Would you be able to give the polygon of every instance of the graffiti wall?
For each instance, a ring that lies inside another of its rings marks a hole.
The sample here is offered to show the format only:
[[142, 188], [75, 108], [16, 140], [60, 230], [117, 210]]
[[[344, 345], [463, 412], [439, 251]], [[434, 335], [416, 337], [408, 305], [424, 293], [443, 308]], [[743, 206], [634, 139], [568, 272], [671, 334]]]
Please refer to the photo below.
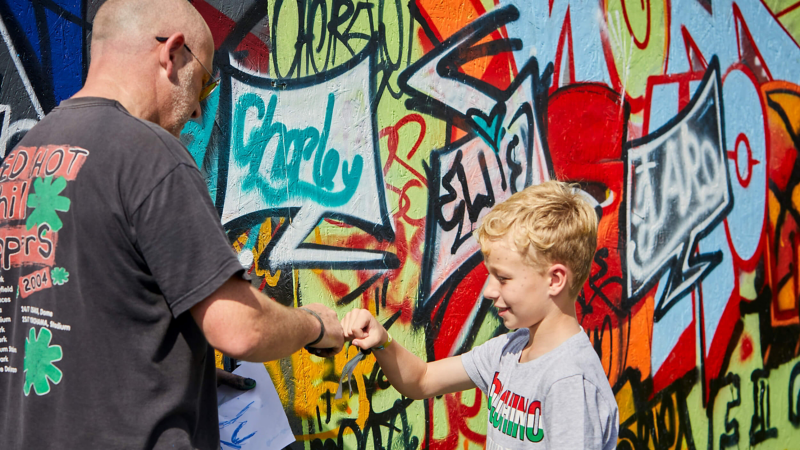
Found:
[[[579, 183], [600, 216], [599, 244], [590, 277], [577, 302], [579, 318], [600, 357], [620, 407], [622, 449], [791, 448], [800, 435], [800, 10], [795, 0], [533, 0], [193, 0], [212, 30], [222, 85], [204, 104], [203, 118], [186, 126], [182, 138], [202, 171], [232, 245], [262, 291], [286, 306], [321, 301], [343, 314], [355, 307], [370, 309], [407, 348], [430, 360], [460, 354], [506, 330], [481, 292], [487, 273], [471, 230], [492, 207], [523, 187], [552, 178]], [[352, 386], [339, 401], [333, 397], [346, 361], [357, 352], [352, 348], [333, 359], [321, 359], [304, 352], [267, 364], [297, 438], [296, 449], [480, 449], [485, 443], [487, 400], [475, 391], [412, 402], [392, 389], [371, 357], [356, 367]], [[79, 89], [87, 71], [92, 19], [100, 0], [0, 0], [0, 154], [4, 154], [49, 110]]]

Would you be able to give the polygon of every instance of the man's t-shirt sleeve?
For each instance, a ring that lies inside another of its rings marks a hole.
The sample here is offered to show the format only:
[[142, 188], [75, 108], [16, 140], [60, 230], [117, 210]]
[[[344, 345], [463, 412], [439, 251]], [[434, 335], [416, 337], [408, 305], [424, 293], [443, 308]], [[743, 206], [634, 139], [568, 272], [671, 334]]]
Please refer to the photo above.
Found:
[[587, 449], [605, 450], [616, 448], [618, 421], [615, 408], [609, 408], [596, 386], [584, 379], [583, 375], [573, 375], [553, 383], [547, 394], [543, 416], [545, 440], [547, 448], [570, 449], [580, 450]]
[[494, 378], [494, 374], [498, 370], [503, 348], [509, 339], [509, 335], [507, 334], [494, 338], [479, 346], [475, 347], [461, 356], [462, 365], [470, 378], [481, 391], [488, 395], [489, 388]]
[[197, 169], [181, 163], [159, 182], [141, 204], [133, 212], [131, 216], [135, 241], [166, 300], [175, 318], [207, 297], [232, 276], [237, 275], [247, 278], [226, 237], [202, 179]]

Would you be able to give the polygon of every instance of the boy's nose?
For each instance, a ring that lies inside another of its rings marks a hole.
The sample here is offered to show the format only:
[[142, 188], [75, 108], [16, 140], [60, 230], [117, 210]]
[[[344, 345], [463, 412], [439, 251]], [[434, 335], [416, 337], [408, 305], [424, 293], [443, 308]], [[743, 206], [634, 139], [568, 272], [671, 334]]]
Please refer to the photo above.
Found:
[[499, 295], [498, 282], [494, 281], [492, 276], [490, 276], [484, 288], [483, 293], [484, 298], [488, 299], [494, 302], [498, 299]]

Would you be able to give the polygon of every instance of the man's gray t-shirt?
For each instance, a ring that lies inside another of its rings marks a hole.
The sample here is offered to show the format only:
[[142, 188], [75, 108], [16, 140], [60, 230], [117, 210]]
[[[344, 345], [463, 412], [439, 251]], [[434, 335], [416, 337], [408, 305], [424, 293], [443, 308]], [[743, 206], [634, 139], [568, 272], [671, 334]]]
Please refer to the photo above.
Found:
[[519, 449], [612, 449], [616, 447], [619, 424], [618, 407], [600, 362], [584, 331], [578, 333], [545, 355], [525, 363], [518, 362], [529, 337], [529, 330], [524, 328], [490, 340], [462, 355], [462, 363], [469, 377], [488, 397], [489, 420], [486, 450]]
[[242, 269], [221, 226], [204, 181], [187, 149], [174, 137], [157, 125], [133, 117], [117, 102], [99, 98], [78, 98], [64, 101], [29, 132], [0, 166], [0, 377], [0, 448], [219, 449], [219, 439], [213, 350], [188, 311]]

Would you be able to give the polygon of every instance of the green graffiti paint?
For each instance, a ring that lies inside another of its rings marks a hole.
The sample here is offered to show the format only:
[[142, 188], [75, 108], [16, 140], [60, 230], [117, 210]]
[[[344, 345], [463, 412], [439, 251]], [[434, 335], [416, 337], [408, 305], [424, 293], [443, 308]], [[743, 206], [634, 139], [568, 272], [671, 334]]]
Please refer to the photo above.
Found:
[[[292, 199], [308, 199], [328, 207], [341, 206], [351, 200], [359, 184], [363, 170], [363, 158], [359, 155], [354, 156], [351, 164], [347, 161], [341, 161], [340, 151], [328, 147], [328, 143], [335, 101], [334, 93], [328, 95], [324, 124], [321, 132], [316, 127], [310, 126], [300, 129], [290, 129], [284, 124], [274, 120], [278, 97], [272, 94], [267, 107], [259, 94], [247, 93], [238, 98], [233, 118], [232, 153], [237, 163], [248, 167], [248, 173], [243, 182], [243, 189], [258, 189], [270, 204], [278, 206]], [[259, 173], [266, 148], [273, 139], [278, 139], [268, 181]], [[247, 112], [254, 107], [261, 125], [254, 126], [245, 140], [244, 132]], [[313, 184], [300, 178], [301, 164], [311, 161]], [[334, 179], [339, 170], [340, 165], [343, 188], [335, 192]]]

